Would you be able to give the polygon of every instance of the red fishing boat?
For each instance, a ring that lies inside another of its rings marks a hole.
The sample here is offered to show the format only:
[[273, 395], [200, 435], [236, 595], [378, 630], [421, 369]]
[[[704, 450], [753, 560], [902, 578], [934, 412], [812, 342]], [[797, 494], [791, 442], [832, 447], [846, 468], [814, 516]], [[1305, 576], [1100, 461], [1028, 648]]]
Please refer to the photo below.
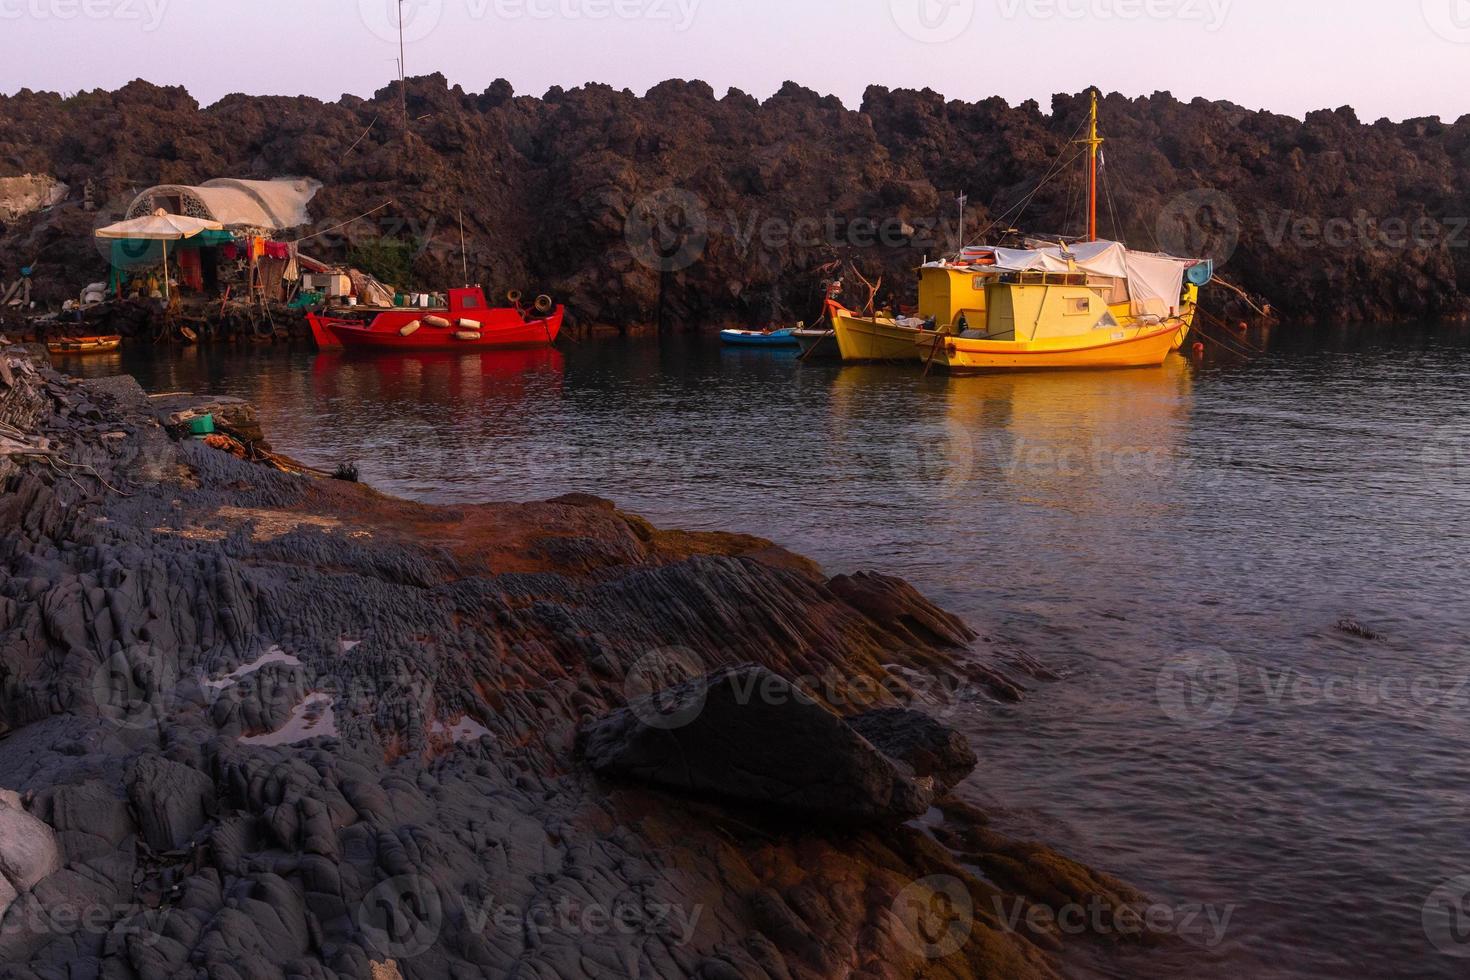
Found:
[[342, 348], [384, 351], [477, 351], [551, 346], [561, 329], [565, 307], [555, 306], [548, 297], [539, 297], [533, 310], [522, 310], [514, 293], [513, 307], [491, 307], [480, 288], [450, 289], [447, 308], [337, 308], [328, 313], [307, 315], [317, 345], [325, 350]]

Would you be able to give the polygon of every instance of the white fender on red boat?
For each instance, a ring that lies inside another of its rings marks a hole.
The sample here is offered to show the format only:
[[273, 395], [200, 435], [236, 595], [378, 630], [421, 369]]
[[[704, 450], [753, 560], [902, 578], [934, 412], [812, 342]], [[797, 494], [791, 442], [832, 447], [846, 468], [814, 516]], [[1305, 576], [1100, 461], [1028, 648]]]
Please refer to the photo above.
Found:
[[462, 330], [456, 332], [454, 336], [456, 340], [465, 341], [477, 341], [481, 339], [481, 332], [470, 330]]
[[420, 329], [422, 325], [420, 321], [415, 320], [402, 327], [399, 332], [401, 336], [408, 337], [412, 335]]
[[438, 328], [447, 328], [452, 325], [447, 319], [436, 316], [427, 316], [422, 319], [423, 325]]
[[458, 321], [458, 327], [463, 330], [474, 331], [479, 331], [482, 327], [482, 323], [478, 321], [463, 318]]

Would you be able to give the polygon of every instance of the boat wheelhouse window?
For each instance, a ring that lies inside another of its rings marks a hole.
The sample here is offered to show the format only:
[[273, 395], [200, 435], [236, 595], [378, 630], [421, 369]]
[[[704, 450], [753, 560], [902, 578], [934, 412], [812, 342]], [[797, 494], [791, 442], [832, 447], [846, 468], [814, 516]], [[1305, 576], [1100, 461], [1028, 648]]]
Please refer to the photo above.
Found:
[[1108, 305], [1116, 305], [1128, 302], [1129, 298], [1127, 286], [1127, 280], [1119, 277], [1093, 275], [1088, 277], [1088, 285], [1098, 291], [1100, 295]]
[[462, 307], [466, 309], [474, 309], [479, 307], [479, 298], [473, 295], [465, 295], [462, 299]]

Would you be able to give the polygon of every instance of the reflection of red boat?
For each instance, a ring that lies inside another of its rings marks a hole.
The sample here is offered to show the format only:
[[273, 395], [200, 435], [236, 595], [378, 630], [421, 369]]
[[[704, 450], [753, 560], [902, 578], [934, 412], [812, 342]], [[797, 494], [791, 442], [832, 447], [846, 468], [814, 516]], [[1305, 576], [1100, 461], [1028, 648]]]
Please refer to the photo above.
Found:
[[537, 305], [543, 316], [534, 320], [517, 308], [490, 308], [480, 288], [450, 289], [448, 308], [338, 309], [329, 314], [308, 314], [308, 320], [318, 346], [325, 349], [343, 348], [394, 351], [459, 351], [470, 352], [496, 349], [546, 347], [555, 341], [562, 324], [565, 308], [545, 302]]
[[564, 355], [554, 347], [545, 347], [473, 352], [405, 352], [391, 356], [359, 356], [350, 352], [324, 352], [313, 359], [312, 372], [318, 396], [365, 398], [380, 404], [416, 403], [462, 406], [468, 403], [516, 403], [532, 392], [547, 396], [560, 390], [565, 368]]

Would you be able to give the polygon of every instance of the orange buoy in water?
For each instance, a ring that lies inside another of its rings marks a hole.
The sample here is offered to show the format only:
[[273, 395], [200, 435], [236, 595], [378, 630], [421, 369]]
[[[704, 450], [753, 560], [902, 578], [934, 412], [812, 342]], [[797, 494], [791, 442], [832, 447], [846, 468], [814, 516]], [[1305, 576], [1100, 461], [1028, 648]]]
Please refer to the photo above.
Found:
[[1202, 356], [1205, 351], [1205, 345], [1201, 342], [1196, 342], [1193, 346], [1192, 350], [1195, 355]]
[[1236, 325], [1236, 329], [1240, 332], [1246, 332], [1248, 329], [1248, 325], [1245, 321], [1241, 321]]

